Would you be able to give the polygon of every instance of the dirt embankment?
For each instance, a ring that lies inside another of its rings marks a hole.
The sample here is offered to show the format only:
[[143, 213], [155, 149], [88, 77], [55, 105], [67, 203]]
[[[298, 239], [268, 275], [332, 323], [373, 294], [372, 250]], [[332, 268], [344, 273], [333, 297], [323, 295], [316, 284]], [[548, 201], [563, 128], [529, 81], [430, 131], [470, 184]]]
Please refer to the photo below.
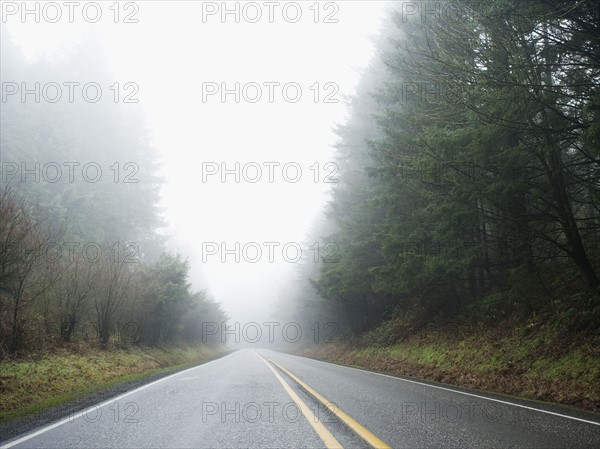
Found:
[[586, 336], [568, 337], [550, 329], [535, 330], [531, 329], [509, 330], [505, 327], [468, 333], [445, 330], [414, 334], [390, 346], [375, 346], [364, 341], [349, 343], [339, 342], [301, 348], [297, 354], [314, 358], [398, 375], [407, 376], [468, 388], [563, 404], [600, 413], [600, 337], [591, 335]]

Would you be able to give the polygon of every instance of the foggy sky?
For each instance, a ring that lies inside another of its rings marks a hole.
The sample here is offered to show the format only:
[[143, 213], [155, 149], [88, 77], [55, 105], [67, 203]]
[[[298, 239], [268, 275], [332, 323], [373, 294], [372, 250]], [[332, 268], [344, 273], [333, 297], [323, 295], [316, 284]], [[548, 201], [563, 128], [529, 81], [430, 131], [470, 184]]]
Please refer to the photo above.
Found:
[[[353, 93], [353, 88], [373, 52], [369, 36], [376, 33], [384, 3], [370, 1], [320, 2], [318, 19], [312, 2], [298, 2], [302, 15], [294, 24], [298, 7], [284, 1], [271, 11], [263, 2], [227, 2], [227, 8], [240, 11], [237, 24], [235, 12], [221, 17], [222, 2], [172, 2], [146, 1], [121, 9], [117, 24], [109, 2], [101, 2], [102, 18], [93, 24], [75, 10], [70, 24], [66, 6], [60, 21], [48, 23], [54, 12], [40, 4], [40, 24], [32, 14], [23, 18], [19, 13], [5, 17], [5, 26], [15, 43], [33, 60], [39, 57], [55, 58], [77, 42], [95, 41], [105, 50], [115, 81], [135, 83], [139, 88], [137, 95], [162, 163], [160, 174], [165, 178], [161, 202], [168, 225], [169, 245], [189, 257], [193, 287], [205, 289], [220, 302], [233, 321], [268, 320], [272, 307], [293, 277], [295, 246], [306, 242], [306, 234], [324, 204], [331, 185], [323, 181], [328, 172], [335, 181], [334, 167], [325, 165], [332, 161], [333, 127], [346, 118], [344, 98]], [[246, 256], [256, 257], [255, 247], [260, 247], [263, 253], [256, 263], [247, 262], [241, 253], [239, 264], [231, 252], [222, 263], [221, 244], [232, 251], [237, 246], [247, 248]], [[221, 180], [222, 162], [230, 171], [239, 168], [240, 183], [231, 172]], [[233, 91], [221, 98], [221, 87], [234, 90], [239, 82], [239, 103]], [[123, 23], [131, 13], [138, 23]], [[303, 171], [298, 181], [293, 183], [298, 166]], [[262, 178], [254, 183], [257, 173], [256, 168], [262, 168]], [[288, 243], [288, 261], [281, 249]], [[218, 254], [206, 254], [217, 246]], [[263, 97], [257, 99], [259, 85]], [[269, 248], [275, 249], [270, 260]]]

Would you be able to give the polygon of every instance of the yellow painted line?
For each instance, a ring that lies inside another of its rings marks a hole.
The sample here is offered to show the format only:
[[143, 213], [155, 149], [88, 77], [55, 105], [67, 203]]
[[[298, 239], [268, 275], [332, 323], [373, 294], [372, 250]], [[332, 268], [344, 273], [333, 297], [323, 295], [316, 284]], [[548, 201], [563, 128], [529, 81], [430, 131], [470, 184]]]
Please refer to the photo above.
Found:
[[288, 394], [298, 406], [304, 416], [328, 449], [343, 449], [342, 445], [337, 440], [321, 422], [314, 420], [310, 409], [284, 380], [281, 376], [263, 357], [256, 353], [259, 358], [268, 366]]
[[350, 416], [337, 407], [329, 407], [335, 403], [333, 403], [321, 395], [292, 373], [277, 363], [271, 360], [268, 360], [294, 380], [319, 401], [328, 408], [349, 427], [358, 435], [370, 445], [374, 448], [381, 449], [390, 449], [392, 448], [381, 440]]

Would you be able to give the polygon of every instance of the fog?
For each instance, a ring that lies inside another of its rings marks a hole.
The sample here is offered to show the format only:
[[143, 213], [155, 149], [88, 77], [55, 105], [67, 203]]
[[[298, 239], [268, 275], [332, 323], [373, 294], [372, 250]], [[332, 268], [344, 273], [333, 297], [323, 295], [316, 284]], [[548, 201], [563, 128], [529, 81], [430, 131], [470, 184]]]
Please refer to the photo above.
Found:
[[76, 47], [102, 53], [115, 82], [120, 83], [121, 103], [128, 97], [140, 108], [160, 162], [158, 174], [164, 178], [160, 191], [160, 205], [166, 226], [159, 231], [168, 237], [166, 245], [190, 260], [190, 280], [195, 290], [203, 289], [221, 305], [232, 321], [263, 321], [272, 318], [275, 304], [285, 295], [298, 263], [297, 249], [302, 247], [306, 258], [306, 246], [328, 242], [307, 242], [307, 233], [321, 214], [337, 172], [332, 156], [336, 138], [332, 129], [347, 119], [347, 97], [353, 94], [362, 70], [373, 56], [372, 36], [377, 32], [383, 9], [383, 2], [364, 1], [322, 2], [184, 2], [144, 1], [90, 6], [85, 2], [72, 8], [64, 3], [28, 2], [25, 16], [22, 2], [3, 2], [3, 38], [9, 37], [31, 64], [42, 59], [57, 61]]
[[[133, 446], [191, 444], [297, 447], [308, 444], [310, 428], [293, 427], [286, 411], [279, 425], [256, 406], [292, 399], [299, 419], [303, 414], [328, 448], [357, 445], [361, 439], [375, 447], [437, 444], [442, 440], [461, 447], [497, 441], [502, 446], [530, 447], [532, 442], [584, 447], [593, 438], [578, 429], [597, 420], [581, 419], [582, 413], [549, 412], [557, 404], [598, 412], [600, 357], [600, 2], [482, 0], [241, 2], [123, 0], [112, 2], [0, 1], [0, 391], [0, 435], [30, 432], [7, 444], [53, 446], [71, 441]], [[473, 389], [482, 405], [488, 398], [481, 391], [518, 397], [549, 401], [541, 410], [533, 402], [527, 413], [551, 413], [554, 432], [519, 434], [523, 424], [503, 416], [472, 432], [442, 411], [455, 406], [426, 393], [418, 403], [440, 413], [450, 426], [438, 435], [422, 419], [412, 423], [409, 441], [390, 418], [407, 412], [390, 406], [412, 378], [434, 383]], [[354, 419], [342, 428], [311, 416], [320, 409]], [[198, 398], [211, 399], [208, 417], [222, 421], [198, 426]], [[575, 432], [553, 424], [558, 417], [575, 419], [580, 440], [566, 442]], [[141, 419], [129, 420], [128, 406], [134, 406]]]

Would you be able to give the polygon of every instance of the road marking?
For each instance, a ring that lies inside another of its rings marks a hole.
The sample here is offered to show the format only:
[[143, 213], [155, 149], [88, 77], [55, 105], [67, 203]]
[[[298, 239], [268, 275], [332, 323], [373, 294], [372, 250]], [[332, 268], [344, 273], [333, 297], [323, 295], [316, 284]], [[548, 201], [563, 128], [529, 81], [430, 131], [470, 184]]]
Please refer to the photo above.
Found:
[[485, 396], [444, 387], [408, 379], [406, 379], [390, 375], [344, 365], [314, 359], [300, 356], [293, 356], [295, 357], [306, 358], [313, 361], [332, 365], [338, 367], [346, 368], [393, 379], [406, 382], [442, 390], [474, 397], [517, 407], [530, 410], [578, 421], [589, 424], [600, 426], [600, 422], [588, 420], [572, 416], [524, 405]]
[[0, 449], [8, 449], [54, 429], [67, 423], [72, 422], [81, 417], [91, 408], [101, 408], [130, 395], [150, 387], [151, 386], [163, 381], [182, 374], [192, 370], [200, 368], [223, 359], [231, 354], [227, 355], [200, 365], [195, 366], [162, 378], [110, 399], [99, 404], [93, 405], [77, 412], [64, 419], [42, 428], [36, 431], [4, 445], [0, 445]]
[[263, 357], [256, 353], [256, 354], [270, 369], [288, 394], [298, 406], [304, 416], [328, 449], [338, 448], [343, 449], [342, 445], [337, 440], [321, 422], [314, 420], [310, 409], [292, 389], [281, 376]]
[[[332, 410], [332, 412], [365, 441], [373, 447], [379, 449], [390, 449], [392, 448], [377, 437], [371, 432], [346, 413], [336, 406], [336, 410]], [[274, 361], [270, 360], [271, 362], [295, 381], [325, 406], [331, 409], [329, 405], [333, 403], [321, 395], [292, 373]]]

